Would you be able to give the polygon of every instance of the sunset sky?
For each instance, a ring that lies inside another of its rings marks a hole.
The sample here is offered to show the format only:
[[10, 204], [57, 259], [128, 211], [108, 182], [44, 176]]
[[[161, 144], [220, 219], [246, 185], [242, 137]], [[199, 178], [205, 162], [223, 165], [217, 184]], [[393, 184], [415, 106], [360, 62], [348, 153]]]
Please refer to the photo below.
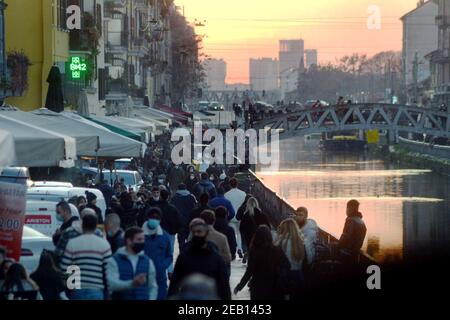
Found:
[[[371, 54], [385, 50], [400, 50], [402, 42], [402, 25], [399, 17], [416, 7], [417, 0], [269, 0], [175, 0], [176, 6], [184, 6], [185, 14], [189, 21], [196, 19], [200, 21], [206, 20], [206, 26], [196, 28], [198, 34], [206, 34], [203, 45], [203, 52], [214, 58], [223, 58], [228, 64], [227, 83], [248, 83], [249, 57], [267, 57], [277, 58], [278, 54], [278, 40], [301, 38], [305, 40], [305, 49], [318, 49], [319, 63], [332, 62], [338, 57], [355, 52]], [[381, 30], [368, 30], [367, 25], [368, 15], [367, 11], [370, 5], [378, 5], [381, 11]]]

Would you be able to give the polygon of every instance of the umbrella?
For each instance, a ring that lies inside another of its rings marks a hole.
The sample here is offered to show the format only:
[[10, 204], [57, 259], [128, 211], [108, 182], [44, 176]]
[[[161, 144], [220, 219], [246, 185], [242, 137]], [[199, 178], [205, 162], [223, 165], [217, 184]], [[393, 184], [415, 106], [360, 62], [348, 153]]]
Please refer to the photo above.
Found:
[[77, 113], [82, 116], [90, 116], [89, 107], [87, 95], [85, 90], [82, 90], [80, 93], [78, 101], [78, 106]]
[[45, 104], [46, 108], [55, 112], [62, 112], [64, 109], [64, 104], [62, 88], [62, 80], [60, 71], [57, 66], [52, 66], [48, 76], [47, 81], [49, 85]]

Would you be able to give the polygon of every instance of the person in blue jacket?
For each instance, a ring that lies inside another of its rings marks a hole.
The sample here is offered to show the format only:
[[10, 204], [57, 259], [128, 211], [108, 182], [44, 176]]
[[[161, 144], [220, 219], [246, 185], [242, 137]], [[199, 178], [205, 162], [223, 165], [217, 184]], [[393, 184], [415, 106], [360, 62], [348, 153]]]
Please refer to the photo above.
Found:
[[162, 229], [160, 225], [162, 212], [161, 214], [161, 209], [154, 207], [148, 209], [147, 214], [148, 220], [144, 223], [143, 228], [145, 236], [145, 241], [144, 252], [154, 263], [156, 271], [156, 276], [158, 287], [158, 293], [157, 300], [165, 300], [167, 297], [168, 286], [167, 285], [167, 271], [173, 260], [173, 255], [169, 236], [167, 232]]
[[214, 209], [218, 208], [218, 207], [222, 206], [226, 208], [228, 213], [228, 221], [232, 220], [235, 216], [235, 212], [232, 204], [229, 200], [225, 198], [224, 193], [224, 189], [221, 185], [217, 190], [217, 196], [210, 200], [209, 202], [209, 206]]

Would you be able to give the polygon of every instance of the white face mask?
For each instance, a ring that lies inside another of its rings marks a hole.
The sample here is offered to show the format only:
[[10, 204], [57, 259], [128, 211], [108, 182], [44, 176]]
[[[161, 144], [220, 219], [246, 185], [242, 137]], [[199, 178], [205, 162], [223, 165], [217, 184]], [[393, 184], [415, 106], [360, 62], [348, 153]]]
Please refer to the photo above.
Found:
[[212, 175], [210, 178], [211, 181], [214, 181], [214, 177]]
[[164, 181], [163, 179], [159, 179], [158, 181], [161, 185], [162, 183], [163, 185]]
[[190, 179], [193, 180], [195, 179], [195, 176], [194, 175], [190, 175]]

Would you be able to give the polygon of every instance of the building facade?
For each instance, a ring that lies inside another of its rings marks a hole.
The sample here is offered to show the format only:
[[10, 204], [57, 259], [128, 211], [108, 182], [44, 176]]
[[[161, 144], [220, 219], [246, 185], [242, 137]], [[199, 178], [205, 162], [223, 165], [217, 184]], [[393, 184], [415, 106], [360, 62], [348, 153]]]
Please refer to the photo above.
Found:
[[265, 58], [258, 59], [250, 59], [249, 63], [250, 77], [250, 86], [252, 91], [270, 91], [277, 90], [279, 86], [278, 83], [278, 72], [279, 64], [277, 59]]
[[226, 86], [227, 66], [226, 62], [222, 59], [208, 59], [203, 64], [206, 75], [206, 81], [208, 90], [212, 91], [216, 91], [225, 90]]
[[430, 52], [435, 51], [438, 47], [438, 27], [435, 22], [435, 18], [438, 13], [438, 5], [432, 1], [428, 1], [423, 3], [419, 3], [418, 7], [404, 15], [401, 19], [403, 24], [402, 68], [403, 84], [408, 102], [419, 101], [420, 92], [426, 90], [424, 83], [430, 76], [430, 62], [426, 57]]
[[301, 38], [296, 40], [279, 40], [279, 81], [280, 85], [281, 99], [284, 100], [286, 94], [296, 89], [297, 85], [298, 76], [299, 72], [302, 72], [304, 67], [304, 42]]
[[318, 53], [316, 49], [309, 49], [305, 50], [305, 65], [307, 69], [313, 65], [318, 65]]
[[436, 21], [438, 28], [438, 49], [429, 55], [431, 63], [432, 85], [434, 92], [434, 104], [445, 104], [450, 112], [450, 31], [450, 1], [446, 0], [432, 0], [438, 4], [438, 14], [436, 17]]
[[53, 65], [57, 65], [62, 73], [64, 72], [65, 64], [69, 58], [69, 32], [66, 26], [66, 0], [15, 0], [13, 1], [8, 1], [8, 5], [5, 11], [5, 27], [6, 51], [17, 50], [22, 51], [28, 58], [32, 64], [29, 68], [28, 73], [28, 88], [20, 96], [8, 97], [6, 103], [16, 106], [26, 111], [44, 107], [48, 88], [47, 78]]

